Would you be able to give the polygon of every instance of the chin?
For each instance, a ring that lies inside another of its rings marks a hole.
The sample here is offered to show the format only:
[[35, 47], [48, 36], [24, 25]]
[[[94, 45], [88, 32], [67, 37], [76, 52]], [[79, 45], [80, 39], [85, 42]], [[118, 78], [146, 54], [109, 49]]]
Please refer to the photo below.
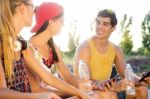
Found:
[[103, 39], [105, 37], [98, 35], [94, 36], [99, 39]]

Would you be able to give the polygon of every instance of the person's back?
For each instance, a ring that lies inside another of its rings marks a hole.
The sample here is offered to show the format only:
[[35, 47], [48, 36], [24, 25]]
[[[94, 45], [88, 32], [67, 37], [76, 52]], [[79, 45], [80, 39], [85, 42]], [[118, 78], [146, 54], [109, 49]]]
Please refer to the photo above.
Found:
[[[59, 96], [55, 95], [55, 94], [50, 92], [44, 93], [31, 93], [32, 91], [29, 80], [28, 79], [28, 73], [26, 67], [25, 58], [26, 60], [25, 54], [27, 46], [27, 44], [24, 40], [19, 38], [18, 35], [24, 26], [31, 26], [33, 13], [34, 13], [33, 4], [32, 0], [0, 0], [0, 99], [46, 99], [50, 99], [54, 98], [56, 99], [60, 99]], [[24, 45], [25, 43], [25, 47]]]

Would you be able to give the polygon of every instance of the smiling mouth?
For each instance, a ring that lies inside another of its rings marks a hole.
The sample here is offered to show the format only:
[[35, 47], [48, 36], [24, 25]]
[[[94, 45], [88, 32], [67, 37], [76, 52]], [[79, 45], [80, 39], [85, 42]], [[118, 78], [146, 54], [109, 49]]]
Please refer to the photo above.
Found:
[[97, 34], [102, 35], [100, 34], [104, 34], [104, 32], [98, 31], [97, 30]]

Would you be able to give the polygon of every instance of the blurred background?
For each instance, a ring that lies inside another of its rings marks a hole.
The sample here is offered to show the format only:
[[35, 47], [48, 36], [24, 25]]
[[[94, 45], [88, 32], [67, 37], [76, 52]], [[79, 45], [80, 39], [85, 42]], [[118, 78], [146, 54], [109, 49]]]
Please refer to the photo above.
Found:
[[[62, 53], [63, 58], [65, 62], [70, 68], [72, 71], [73, 69], [74, 61], [74, 57], [75, 51], [77, 46], [86, 39], [90, 37], [95, 33], [94, 28], [94, 21], [97, 14], [99, 10], [105, 9], [111, 9], [116, 12], [116, 13], [118, 20], [118, 24], [116, 29], [112, 34], [110, 38], [110, 41], [122, 47], [123, 50], [125, 54], [126, 62], [131, 64], [132, 68], [133, 68], [134, 72], [140, 75], [143, 71], [150, 71], [150, 5], [150, 0], [54, 0], [52, 1], [60, 4], [64, 7], [65, 13], [64, 17], [65, 21], [64, 26], [59, 36], [54, 37], [54, 39], [56, 43], [59, 47]], [[21, 33], [22, 36], [27, 40], [31, 37], [30, 28], [24, 28], [22, 32]], [[34, 4], [37, 6], [43, 2], [49, 1], [53, 0], [33, 0]], [[34, 18], [33, 20], [33, 26], [35, 23]]]

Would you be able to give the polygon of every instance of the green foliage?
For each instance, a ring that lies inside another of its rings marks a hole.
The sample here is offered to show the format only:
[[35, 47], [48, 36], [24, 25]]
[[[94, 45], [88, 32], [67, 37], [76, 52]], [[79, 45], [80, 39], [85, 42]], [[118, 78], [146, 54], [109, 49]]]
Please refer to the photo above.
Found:
[[132, 36], [129, 35], [130, 31], [130, 27], [132, 24], [132, 18], [131, 16], [128, 20], [126, 13], [123, 18], [123, 19], [120, 24], [121, 26], [121, 31], [123, 34], [122, 33], [122, 38], [120, 44], [120, 45], [122, 48], [125, 54], [126, 55], [130, 55], [132, 52], [133, 44], [132, 40]]
[[150, 56], [150, 51], [146, 48], [142, 47], [138, 49], [138, 54], [141, 55]]
[[[143, 37], [142, 43], [143, 47], [150, 53], [150, 10], [145, 16], [145, 17], [141, 25], [142, 31], [142, 39]], [[145, 54], [148, 52], [144, 53]]]

